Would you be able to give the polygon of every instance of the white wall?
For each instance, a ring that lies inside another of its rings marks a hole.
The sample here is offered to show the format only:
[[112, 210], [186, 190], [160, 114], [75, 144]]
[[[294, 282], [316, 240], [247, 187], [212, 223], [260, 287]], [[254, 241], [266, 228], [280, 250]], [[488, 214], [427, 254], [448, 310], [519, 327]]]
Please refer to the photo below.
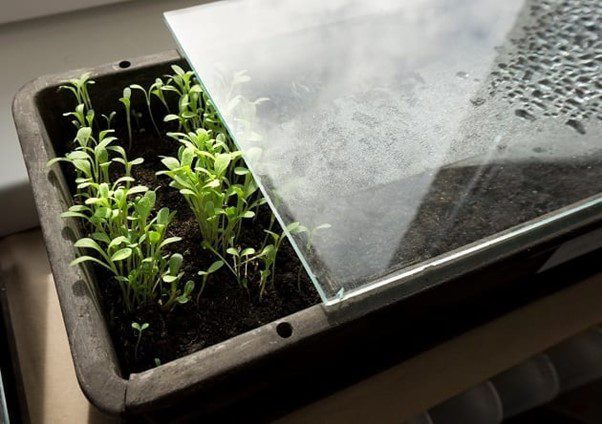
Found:
[[0, 24], [53, 14], [107, 4], [125, 0], [0, 0]]

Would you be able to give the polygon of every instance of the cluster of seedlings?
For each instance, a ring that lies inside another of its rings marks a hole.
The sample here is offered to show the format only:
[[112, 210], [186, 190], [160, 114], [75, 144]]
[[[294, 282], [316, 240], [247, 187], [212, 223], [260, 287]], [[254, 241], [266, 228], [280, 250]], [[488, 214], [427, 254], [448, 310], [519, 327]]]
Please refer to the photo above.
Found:
[[[69, 152], [50, 161], [49, 166], [61, 161], [71, 165], [75, 181], [73, 205], [61, 216], [78, 220], [85, 236], [74, 243], [79, 253], [72, 266], [90, 261], [110, 276], [108, 283], [119, 287], [121, 307], [131, 316], [143, 309], [159, 310], [167, 315], [181, 304], [199, 303], [208, 281], [219, 270], [227, 270], [241, 290], [260, 299], [273, 287], [278, 253], [285, 236], [275, 228], [275, 217], [263, 206], [265, 202], [254, 179], [221, 122], [210, 100], [203, 91], [193, 73], [174, 65], [172, 74], [157, 79], [148, 89], [136, 84], [126, 87], [119, 101], [123, 104], [128, 140], [119, 140], [112, 126], [116, 113], [97, 115], [88, 89], [94, 83], [87, 73], [59, 88], [71, 92], [75, 99], [75, 110], [65, 114], [75, 127], [76, 133]], [[134, 142], [133, 122], [139, 117], [132, 108], [132, 96], [139, 92], [144, 98], [149, 120], [158, 138], [174, 145], [174, 155], [161, 157], [162, 168], [155, 171], [170, 187], [162, 190], [177, 190], [196, 219], [201, 237], [202, 252], [210, 258], [208, 267], [196, 270], [195, 278], [184, 278], [183, 266], [184, 256], [177, 250], [182, 238], [171, 234], [170, 228], [176, 212], [158, 206], [156, 190], [136, 182], [134, 168], [142, 164], [145, 159], [128, 157]], [[256, 220], [259, 213], [270, 213], [269, 224], [264, 230], [263, 241], [256, 247], [246, 245], [240, 230], [246, 225], [258, 225]], [[135, 333], [134, 357], [137, 353], [143, 333], [152, 325], [132, 320], [130, 329]], [[296, 222], [286, 228], [292, 234], [309, 231]], [[163, 116], [162, 123], [155, 119], [160, 112]], [[160, 126], [175, 130], [161, 132]]]

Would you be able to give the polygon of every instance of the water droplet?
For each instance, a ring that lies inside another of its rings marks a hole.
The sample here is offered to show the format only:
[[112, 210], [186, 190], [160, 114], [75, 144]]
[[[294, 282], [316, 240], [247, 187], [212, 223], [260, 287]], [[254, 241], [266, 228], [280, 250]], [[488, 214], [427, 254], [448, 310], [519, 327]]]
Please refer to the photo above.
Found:
[[486, 102], [487, 101], [483, 98], [479, 97], [475, 98], [470, 100], [472, 104], [476, 107], [480, 106]]
[[542, 109], [544, 116], [565, 116], [563, 122], [570, 121], [572, 127], [581, 132], [584, 128], [581, 122], [588, 117], [600, 116], [602, 106], [598, 100], [602, 95], [602, 85], [599, 76], [602, 60], [602, 33], [598, 32], [602, 24], [602, 8], [599, 0], [563, 0], [555, 2], [548, 0], [538, 0], [535, 5], [529, 5], [530, 21], [521, 27], [523, 33], [509, 41], [517, 47], [514, 51], [496, 48], [501, 53], [499, 62], [491, 74], [491, 84], [489, 89], [494, 95], [500, 90], [507, 102], [520, 105], [515, 113], [522, 118], [531, 120], [536, 117], [532, 115], [534, 108]]
[[586, 132], [585, 128], [581, 122], [574, 119], [569, 119], [566, 123], [566, 124], [574, 129], [579, 133], [581, 134], [585, 134]]
[[515, 115], [519, 117], [530, 121], [534, 121], [536, 119], [534, 115], [523, 109], [516, 109], [515, 111]]
[[540, 90], [536, 89], [534, 90], [533, 90], [531, 94], [533, 94], [531, 95], [537, 98], [539, 98], [543, 97], [543, 93]]

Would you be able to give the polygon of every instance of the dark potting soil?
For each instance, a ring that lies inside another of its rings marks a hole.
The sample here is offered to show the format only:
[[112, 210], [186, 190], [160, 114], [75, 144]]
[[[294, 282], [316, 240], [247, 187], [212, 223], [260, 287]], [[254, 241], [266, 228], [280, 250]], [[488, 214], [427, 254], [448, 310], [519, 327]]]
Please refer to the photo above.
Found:
[[535, 159], [518, 163], [506, 162], [491, 163], [480, 167], [472, 166], [442, 169], [434, 176], [430, 188], [404, 236], [396, 249], [394, 258], [400, 263], [409, 259], [416, 263], [432, 258], [527, 222], [602, 192], [602, 155], [598, 153], [586, 159], [561, 161], [547, 163]]
[[[348, 286], [360, 285], [383, 276], [437, 257], [590, 197], [602, 192], [602, 150], [588, 157], [550, 161], [542, 160], [536, 155], [519, 162], [497, 160], [478, 166], [452, 166], [412, 176], [338, 199], [322, 217], [323, 221], [333, 224], [329, 235], [327, 252], [331, 252], [330, 262], [338, 267], [331, 270], [333, 280], [345, 280]], [[349, 209], [353, 211], [352, 219], [339, 220], [339, 216], [347, 216]], [[390, 258], [386, 264], [373, 258]], [[309, 257], [310, 263], [317, 263], [320, 258]], [[387, 205], [375, 209], [374, 205]]]
[[[116, 284], [111, 284], [111, 275], [101, 275], [99, 279], [103, 306], [107, 314], [110, 331], [124, 374], [142, 371], [178, 358], [215, 344], [318, 303], [320, 299], [288, 240], [282, 244], [278, 256], [274, 282], [260, 300], [257, 281], [250, 281], [248, 291], [238, 286], [236, 281], [225, 267], [211, 275], [197, 305], [195, 290], [191, 301], [183, 305], [178, 305], [170, 312], [164, 312], [159, 307], [143, 308], [128, 314], [121, 305], [121, 295]], [[154, 174], [164, 168], [159, 156], [176, 156], [179, 145], [175, 140], [142, 133], [134, 137], [134, 144], [128, 158], [144, 157], [144, 163], [132, 170], [137, 182], [157, 191], [157, 208], [166, 207], [177, 212], [169, 228], [169, 236], [179, 236], [183, 241], [170, 245], [171, 251], [181, 253], [184, 258], [183, 270], [185, 274], [182, 281], [194, 280], [198, 289], [202, 280], [196, 272], [207, 269], [218, 258], [201, 247], [202, 238], [195, 218], [185, 201], [178, 191], [168, 186], [170, 178]], [[255, 220], [248, 220], [241, 233], [241, 245], [258, 249], [266, 236], [264, 229], [269, 228], [270, 212], [268, 206], [262, 206]], [[144, 332], [136, 353], [137, 334], [131, 327], [132, 322], [148, 323], [149, 327]]]

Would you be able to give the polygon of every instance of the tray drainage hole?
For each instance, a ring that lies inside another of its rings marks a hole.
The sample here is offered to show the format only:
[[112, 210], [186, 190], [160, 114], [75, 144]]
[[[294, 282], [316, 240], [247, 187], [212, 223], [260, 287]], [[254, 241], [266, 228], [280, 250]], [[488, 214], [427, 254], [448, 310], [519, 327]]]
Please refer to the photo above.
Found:
[[131, 66], [131, 62], [127, 60], [122, 60], [124, 61], [120, 61], [118, 65], [119, 67], [120, 68], [125, 69], [130, 67]]
[[283, 338], [288, 338], [292, 335], [293, 331], [293, 328], [291, 324], [287, 322], [281, 322], [276, 326], [276, 330], [279, 336]]

